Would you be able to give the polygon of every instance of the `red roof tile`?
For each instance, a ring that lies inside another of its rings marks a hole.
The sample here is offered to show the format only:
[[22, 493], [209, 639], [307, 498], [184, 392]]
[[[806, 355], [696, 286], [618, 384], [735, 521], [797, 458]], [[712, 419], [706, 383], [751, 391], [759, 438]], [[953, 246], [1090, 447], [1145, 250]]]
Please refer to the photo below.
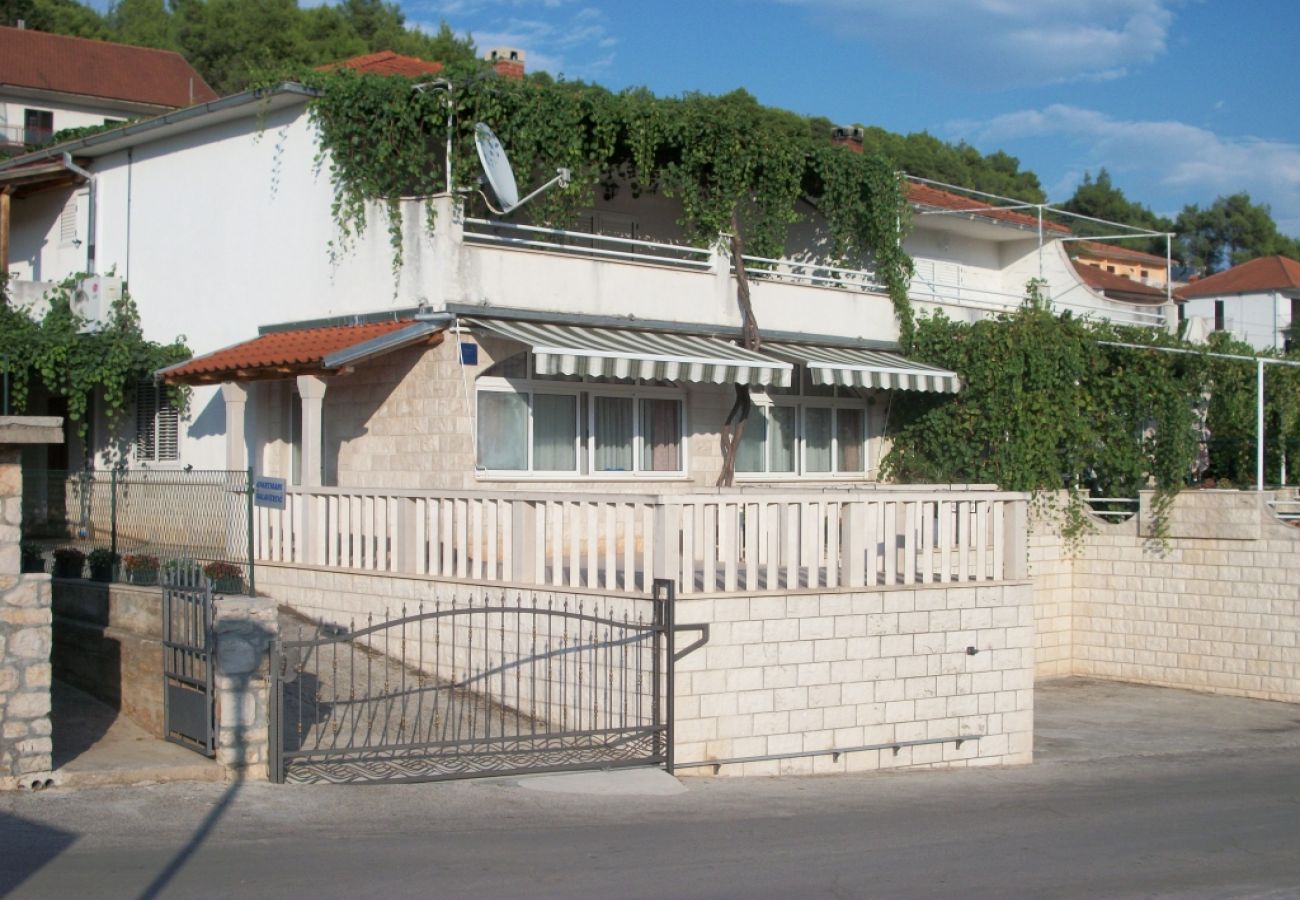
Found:
[[[1034, 228], [1038, 227], [1038, 217], [1021, 211], [1005, 210], [985, 203], [979, 200], [935, 188], [929, 185], [908, 181], [907, 188], [908, 199], [913, 205], [952, 210], [976, 210], [972, 214]], [[1044, 230], [1067, 234], [1072, 233], [1069, 227], [1044, 218], [1043, 222]]]
[[1138, 299], [1153, 302], [1163, 302], [1167, 299], [1165, 290], [1141, 283], [1129, 278], [1086, 263], [1075, 262], [1074, 267], [1083, 282], [1093, 289], [1106, 294], [1122, 294], [1129, 295], [1122, 299]]
[[163, 371], [164, 379], [170, 383], [195, 383], [234, 379], [245, 380], [324, 371], [322, 361], [328, 355], [412, 325], [413, 319], [351, 325], [277, 331], [198, 357]]
[[1166, 263], [1166, 257], [1131, 249], [1120, 246], [1091, 241], [1085, 241], [1078, 244], [1078, 254], [1095, 258], [1130, 260], [1136, 263], [1143, 263], [1155, 266], [1164, 267]]
[[412, 78], [441, 73], [444, 67], [442, 63], [398, 54], [390, 49], [318, 67], [318, 71], [331, 71], [342, 68], [350, 69], [365, 74], [374, 74], [384, 76], [393, 76], [398, 75]]
[[1188, 298], [1284, 290], [1300, 289], [1300, 262], [1280, 255], [1257, 258], [1227, 270], [1190, 283], [1179, 290], [1178, 295], [1182, 298]]
[[190, 64], [177, 52], [105, 42], [10, 27], [0, 27], [0, 84], [4, 85], [140, 103], [169, 108], [180, 108], [217, 99], [217, 95]]

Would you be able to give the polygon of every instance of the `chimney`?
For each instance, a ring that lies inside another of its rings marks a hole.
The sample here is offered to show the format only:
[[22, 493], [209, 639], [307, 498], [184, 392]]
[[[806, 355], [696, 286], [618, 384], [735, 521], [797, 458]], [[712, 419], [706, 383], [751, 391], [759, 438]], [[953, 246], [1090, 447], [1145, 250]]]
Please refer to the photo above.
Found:
[[854, 126], [837, 126], [832, 129], [831, 139], [832, 145], [847, 147], [853, 152], [860, 153], [864, 152], [864, 133], [862, 128]]
[[513, 48], [496, 48], [488, 51], [484, 54], [484, 59], [490, 61], [498, 74], [504, 77], [522, 81], [525, 71], [525, 51]]

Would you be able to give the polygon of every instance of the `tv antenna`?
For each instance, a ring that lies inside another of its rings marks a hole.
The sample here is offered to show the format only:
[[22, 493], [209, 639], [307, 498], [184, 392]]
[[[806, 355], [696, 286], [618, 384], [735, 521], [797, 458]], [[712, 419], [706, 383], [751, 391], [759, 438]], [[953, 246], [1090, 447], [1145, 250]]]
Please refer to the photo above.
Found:
[[516, 181], [506, 153], [499, 140], [487, 125], [481, 122], [475, 124], [475, 142], [486, 180], [503, 208], [495, 208], [483, 192], [479, 191], [489, 209], [497, 215], [507, 215], [557, 184], [561, 187], [567, 187], [571, 180], [571, 171], [566, 168], [558, 168], [556, 176], [521, 199]]

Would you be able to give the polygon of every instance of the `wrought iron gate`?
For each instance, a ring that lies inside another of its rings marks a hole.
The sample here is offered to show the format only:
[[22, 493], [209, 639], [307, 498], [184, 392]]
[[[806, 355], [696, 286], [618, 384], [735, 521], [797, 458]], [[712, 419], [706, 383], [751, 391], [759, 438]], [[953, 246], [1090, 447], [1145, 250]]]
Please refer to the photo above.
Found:
[[211, 757], [215, 755], [215, 729], [213, 675], [213, 608], [211, 583], [196, 565], [184, 565], [165, 574], [163, 580], [163, 641], [164, 731], [166, 739]]
[[648, 765], [672, 766], [671, 689], [673, 675], [672, 602], [657, 590], [655, 598], [555, 598], [542, 602], [533, 595], [430, 604], [387, 621], [368, 620], [333, 630], [317, 625], [310, 637], [278, 640], [272, 650], [271, 777], [275, 782], [412, 782], [505, 774]]

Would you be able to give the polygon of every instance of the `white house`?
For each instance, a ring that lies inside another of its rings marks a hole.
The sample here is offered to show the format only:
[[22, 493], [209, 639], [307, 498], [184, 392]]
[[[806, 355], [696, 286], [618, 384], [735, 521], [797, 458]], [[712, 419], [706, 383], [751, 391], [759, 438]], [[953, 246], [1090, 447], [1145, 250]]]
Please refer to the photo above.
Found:
[[[734, 345], [740, 324], [732, 262], [723, 249], [686, 243], [672, 202], [660, 196], [602, 198], [572, 232], [465, 216], [448, 195], [407, 202], [404, 264], [395, 276], [381, 208], [353, 247], [337, 248], [329, 175], [312, 164], [319, 147], [306, 110], [313, 94], [296, 84], [211, 101], [0, 163], [0, 185], [12, 193], [9, 266], [20, 302], [40, 295], [53, 281], [80, 270], [112, 275], [128, 283], [149, 337], [165, 341], [183, 333], [200, 357], [166, 375], [198, 385], [183, 423], [147, 388], [129, 464], [245, 468], [307, 484], [461, 488], [487, 483], [591, 483], [618, 490], [653, 483], [673, 489], [714, 483], [720, 466], [718, 431], [733, 401], [732, 383], [749, 383], [760, 414], [749, 422], [738, 466], [740, 481], [857, 482], [874, 480], [893, 389], [955, 391], [957, 379], [898, 357], [894, 309], [871, 273], [818, 262], [810, 225], [794, 234], [786, 260], [748, 260], [764, 350], [752, 355]], [[968, 320], [1019, 306], [1028, 279], [1042, 278], [1054, 307], [1128, 323], [1166, 327], [1166, 307], [1113, 300], [1081, 280], [1060, 242], [1070, 231], [1022, 207], [1007, 209], [917, 179], [908, 186], [915, 222], [905, 246], [917, 264], [911, 292], [915, 309]], [[93, 179], [94, 210], [78, 208], [77, 240], [68, 240], [62, 219], [87, 193]], [[432, 235], [422, 226], [426, 202], [437, 213]]]
[[43, 144], [57, 131], [154, 116], [175, 109], [215, 99], [217, 95], [179, 53], [41, 32], [24, 28], [0, 27], [0, 152], [21, 151], [24, 146]]
[[1200, 317], [1215, 330], [1228, 332], [1259, 350], [1270, 349], [1284, 350], [1291, 347], [1293, 338], [1286, 333], [1300, 317], [1300, 263], [1285, 256], [1277, 255], [1255, 259], [1184, 286], [1176, 293], [1183, 302], [1181, 312], [1185, 318]]

